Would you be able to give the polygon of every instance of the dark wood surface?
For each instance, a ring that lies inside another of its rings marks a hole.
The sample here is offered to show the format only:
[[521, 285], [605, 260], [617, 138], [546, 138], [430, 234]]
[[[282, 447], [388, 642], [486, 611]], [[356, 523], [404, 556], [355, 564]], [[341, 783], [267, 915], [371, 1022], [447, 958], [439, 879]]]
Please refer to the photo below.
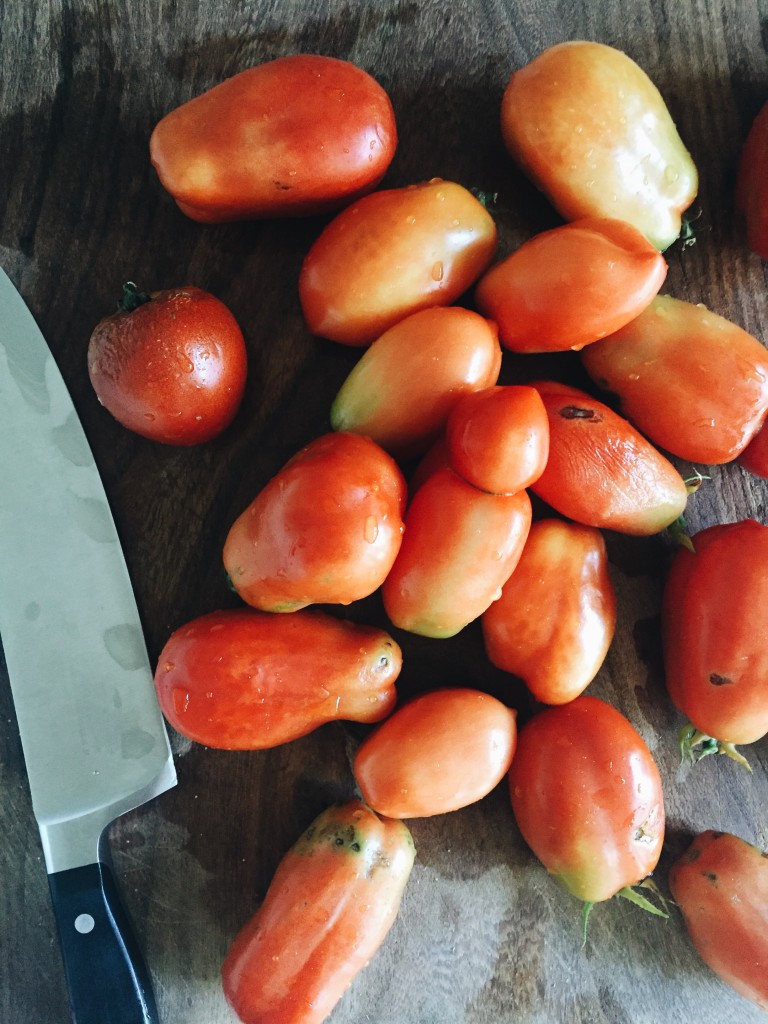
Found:
[[[558, 218], [505, 157], [498, 130], [499, 100], [510, 73], [551, 43], [589, 37], [625, 50], [646, 69], [662, 91], [701, 172], [699, 236], [694, 247], [670, 249], [667, 293], [709, 306], [765, 340], [767, 323], [765, 267], [745, 246], [733, 212], [734, 173], [741, 141], [768, 92], [766, 0], [688, 0], [684, 3], [552, 0], [213, 1], [204, 4], [151, 0], [5, 0], [0, 9], [0, 263], [17, 285], [50, 341], [96, 454], [125, 548], [153, 660], [172, 629], [199, 613], [237, 603], [226, 587], [219, 554], [229, 525], [273, 473], [304, 443], [327, 430], [330, 402], [357, 355], [307, 334], [298, 305], [296, 279], [303, 255], [323, 225], [319, 219], [203, 227], [184, 218], [161, 187], [148, 161], [148, 135], [163, 113], [238, 70], [285, 53], [320, 52], [351, 59], [374, 74], [392, 95], [401, 142], [385, 184], [396, 185], [438, 176], [500, 193], [502, 246], [511, 247]], [[579, 906], [532, 857], [515, 826], [503, 786], [481, 803], [451, 815], [411, 822], [419, 855], [400, 915], [384, 946], [335, 1011], [332, 1024], [660, 1024], [706, 1016], [754, 1024], [766, 1017], [717, 979], [693, 953], [676, 912], [664, 923], [621, 900], [595, 909], [585, 950], [580, 947]], [[219, 986], [219, 968], [230, 939], [258, 904], [282, 854], [320, 809], [355, 790], [348, 761], [363, 732], [337, 724], [270, 752], [236, 754], [207, 750], [173, 735], [179, 787], [117, 822], [110, 832], [116, 868], [153, 974], [163, 1024], [221, 1024], [231, 1019]], [[99, 406], [87, 380], [85, 353], [91, 329], [109, 311], [127, 278], [153, 289], [188, 283], [206, 288], [228, 303], [246, 332], [250, 362], [248, 393], [234, 425], [217, 440], [193, 450], [169, 448], [130, 435]], [[714, 826], [768, 846], [768, 745], [763, 740], [748, 750], [752, 776], [725, 758], [710, 758], [693, 770], [678, 764], [675, 737], [682, 720], [665, 696], [659, 649], [659, 602], [668, 549], [663, 539], [635, 540], [612, 535], [609, 544], [620, 609], [616, 639], [591, 692], [616, 704], [645, 736], [664, 774], [668, 837], [656, 877], [663, 892], [669, 864], [696, 831]], [[69, 1015], [43, 866], [7, 680], [0, 674], [0, 1016], [4, 1024], [64, 1024]], [[519, 686], [486, 663], [477, 629], [471, 626], [451, 641], [427, 641], [396, 634], [404, 646], [403, 694], [441, 683], [483, 687], [531, 713]], [[690, 528], [751, 516], [766, 522], [768, 486], [733, 465], [715, 470], [688, 507]], [[385, 622], [375, 596], [351, 611], [362, 620]]]

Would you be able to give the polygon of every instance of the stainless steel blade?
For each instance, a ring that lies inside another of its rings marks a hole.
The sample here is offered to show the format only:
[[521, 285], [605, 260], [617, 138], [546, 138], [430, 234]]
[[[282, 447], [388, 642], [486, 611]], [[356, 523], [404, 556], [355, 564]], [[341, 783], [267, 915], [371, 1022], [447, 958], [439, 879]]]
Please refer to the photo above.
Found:
[[175, 785], [176, 777], [165, 727], [158, 705], [135, 600], [118, 537], [93, 456], [58, 368], [33, 318], [5, 273], [0, 270], [0, 629], [32, 795], [49, 873], [94, 863], [100, 833], [114, 818]]

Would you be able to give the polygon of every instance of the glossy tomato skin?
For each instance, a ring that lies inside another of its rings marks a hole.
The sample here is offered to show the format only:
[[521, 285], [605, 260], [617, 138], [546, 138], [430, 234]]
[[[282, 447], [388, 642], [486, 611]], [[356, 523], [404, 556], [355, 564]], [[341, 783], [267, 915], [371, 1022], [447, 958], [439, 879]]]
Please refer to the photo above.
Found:
[[433, 473], [412, 497], [406, 515], [403, 543], [382, 588], [384, 607], [392, 623], [402, 629], [421, 635], [438, 638], [451, 637], [481, 615], [500, 592], [500, 588], [517, 563], [531, 524], [531, 503], [526, 490], [510, 495], [496, 495], [481, 491], [460, 478], [452, 469], [445, 467]]
[[406, 483], [395, 461], [370, 439], [349, 432], [325, 434], [304, 447], [272, 478], [230, 528], [223, 550], [223, 562], [234, 589], [245, 602], [263, 611], [294, 611], [313, 603], [348, 604], [373, 593], [389, 573], [402, 541]]
[[739, 164], [736, 189], [736, 207], [745, 222], [747, 243], [752, 250], [763, 259], [768, 260], [768, 101], [761, 109], [753, 123], [743, 146]]
[[150, 140], [150, 157], [162, 183], [185, 214], [197, 221], [210, 223], [243, 219], [317, 214], [334, 210], [373, 189], [383, 177], [393, 157], [398, 140], [394, 112], [388, 94], [368, 73], [346, 61], [322, 55], [303, 54], [283, 57], [240, 72], [167, 114], [155, 127]]
[[367, 346], [400, 320], [423, 308], [452, 305], [477, 279], [492, 260], [498, 242], [495, 221], [478, 200], [462, 185], [434, 178], [426, 183], [375, 192], [350, 205], [330, 222], [312, 246], [305, 259], [299, 276], [299, 296], [307, 325], [314, 334], [351, 346]]
[[438, 689], [418, 696], [399, 708], [362, 743], [355, 757], [353, 771], [364, 800], [379, 814], [393, 818], [425, 817], [450, 812], [482, 799], [504, 778], [512, 761], [516, 742], [516, 712], [488, 694], [469, 688]]
[[523, 385], [497, 385], [460, 397], [446, 421], [445, 436], [450, 466], [461, 476], [476, 487], [492, 493], [511, 494], [529, 487], [543, 472], [549, 452], [549, 421], [542, 399], [534, 388]]
[[588, 903], [606, 901], [625, 887], [637, 884], [654, 870], [660, 854], [664, 835], [665, 817], [661, 778], [648, 747], [630, 722], [610, 704], [583, 694], [570, 702], [540, 711], [522, 727], [509, 775], [510, 793], [514, 815], [524, 839], [541, 862], [573, 895]]
[[548, 461], [543, 473], [530, 488], [560, 514], [583, 524], [635, 535], [652, 535], [671, 525], [684, 511], [687, 500], [686, 485], [676, 468], [627, 421], [604, 404], [579, 389], [551, 381], [540, 381], [533, 384], [540, 393], [549, 417], [550, 441]]
[[234, 939], [221, 969], [225, 998], [244, 1024], [321, 1024], [327, 1018], [354, 979], [380, 947], [395, 920], [416, 854], [410, 832], [401, 821], [381, 819], [359, 800], [323, 811], [282, 859], [258, 911]]
[[623, 414], [654, 443], [683, 459], [713, 465], [733, 461], [760, 429], [768, 411], [768, 353], [759, 341], [736, 324], [703, 307], [668, 296], [658, 296], [638, 317], [619, 331], [584, 350], [580, 359], [595, 383], [619, 396]]
[[764, 479], [768, 479], [768, 432], [765, 421], [761, 427], [743, 450], [739, 454], [736, 460], [738, 464], [751, 473]]
[[173, 445], [188, 446], [208, 441], [229, 426], [241, 403], [247, 376], [247, 354], [242, 332], [227, 306], [209, 293], [192, 285], [143, 295], [132, 285], [126, 285], [127, 307], [99, 321], [90, 338], [87, 357], [89, 378], [100, 402], [125, 427], [149, 439]]
[[483, 615], [481, 621], [485, 649], [490, 661], [499, 668], [520, 677], [537, 700], [547, 704], [561, 704], [576, 698], [592, 681], [602, 665], [613, 638], [616, 624], [616, 597], [609, 571], [605, 542], [600, 530], [565, 520], [543, 519], [533, 523], [518, 565], [502, 588], [502, 595]]
[[448, 306], [421, 310], [400, 321], [373, 342], [355, 365], [336, 396], [331, 411], [331, 425], [336, 430], [348, 430], [369, 436], [388, 451], [404, 458], [423, 451], [440, 433], [453, 406], [462, 395], [495, 384], [501, 367], [502, 354], [495, 325], [478, 314], [462, 307]]
[[506, 348], [519, 353], [578, 350], [625, 325], [641, 312], [658, 292], [666, 276], [667, 266], [662, 255], [636, 227], [621, 220], [594, 217], [580, 219], [536, 235], [485, 273], [476, 286], [475, 299], [479, 309], [498, 324], [501, 342]]
[[396, 700], [395, 684], [403, 660], [398, 644], [382, 629], [345, 621], [315, 610], [302, 610], [288, 616], [249, 609], [217, 610], [188, 622], [171, 634], [159, 657], [154, 679], [160, 705], [167, 720], [179, 733], [206, 746], [225, 749], [265, 749], [296, 739], [325, 723], [338, 720], [376, 722], [391, 712]]
[[662, 629], [666, 686], [672, 702], [704, 734], [726, 743], [752, 744], [768, 732], [768, 629], [760, 612], [768, 601], [768, 527], [751, 519], [708, 527], [692, 537], [694, 553], [682, 546], [676, 553], [667, 576], [662, 603]]
[[501, 105], [501, 132], [509, 153], [568, 221], [588, 216], [617, 218], [633, 223], [660, 251], [668, 247], [680, 234], [681, 216], [696, 196], [699, 181], [696, 168], [676, 129], [662, 96], [643, 70], [623, 52], [598, 42], [576, 40], [552, 46], [510, 77]]
[[668, 879], [672, 896], [681, 912], [690, 938], [699, 955], [717, 975], [743, 996], [768, 1012], [768, 856], [757, 847], [732, 834], [708, 830], [696, 836], [688, 849], [670, 868]]

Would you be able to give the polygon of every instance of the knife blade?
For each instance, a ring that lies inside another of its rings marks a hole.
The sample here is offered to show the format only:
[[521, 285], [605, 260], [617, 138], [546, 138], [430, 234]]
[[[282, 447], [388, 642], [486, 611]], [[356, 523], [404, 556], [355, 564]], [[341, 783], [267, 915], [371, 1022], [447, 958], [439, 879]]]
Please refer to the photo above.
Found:
[[116, 818], [176, 785], [176, 774], [166, 729], [158, 704], [133, 589], [103, 485], [73, 403], [53, 357], [29, 310], [6, 274], [0, 268], [0, 632], [63, 957], [72, 1017], [76, 1024], [154, 1024], [159, 1020], [150, 978], [123, 906], [110, 862], [107, 828]]

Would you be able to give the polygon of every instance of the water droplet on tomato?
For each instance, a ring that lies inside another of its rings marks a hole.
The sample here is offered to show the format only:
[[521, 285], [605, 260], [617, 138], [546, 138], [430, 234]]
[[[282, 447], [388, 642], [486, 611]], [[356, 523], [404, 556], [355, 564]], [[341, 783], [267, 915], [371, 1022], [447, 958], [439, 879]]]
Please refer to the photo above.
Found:
[[179, 687], [175, 687], [172, 692], [172, 700], [175, 711], [178, 715], [183, 715], [188, 711], [190, 700], [190, 695], [186, 688]]
[[366, 518], [364, 526], [364, 537], [367, 543], [371, 544], [375, 542], [378, 536], [379, 527], [377, 517], [373, 515], [371, 515]]
[[440, 282], [443, 278], [444, 270], [444, 266], [442, 261], [437, 261], [432, 268], [431, 275], [434, 280]]
[[676, 182], [679, 177], [679, 173], [674, 167], [666, 166], [664, 173], [664, 178], [666, 182], [671, 184]]

